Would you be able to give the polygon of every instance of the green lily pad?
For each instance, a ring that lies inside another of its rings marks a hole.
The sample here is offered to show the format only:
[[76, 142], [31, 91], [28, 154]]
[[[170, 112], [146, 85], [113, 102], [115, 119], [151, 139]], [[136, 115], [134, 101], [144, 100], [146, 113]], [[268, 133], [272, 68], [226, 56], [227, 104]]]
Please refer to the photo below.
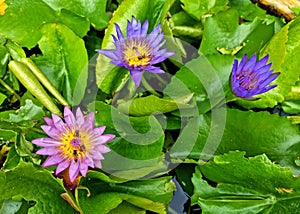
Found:
[[[196, 171], [192, 179], [195, 188], [191, 203], [198, 203], [204, 213], [297, 213], [300, 206], [299, 200], [300, 194], [300, 177], [294, 177], [290, 168], [286, 167], [282, 167], [271, 162], [265, 154], [248, 158], [244, 157], [245, 152], [230, 152], [227, 154], [217, 156], [211, 161], [206, 164], [196, 167]], [[216, 183], [215, 187], [209, 185], [207, 181]]]

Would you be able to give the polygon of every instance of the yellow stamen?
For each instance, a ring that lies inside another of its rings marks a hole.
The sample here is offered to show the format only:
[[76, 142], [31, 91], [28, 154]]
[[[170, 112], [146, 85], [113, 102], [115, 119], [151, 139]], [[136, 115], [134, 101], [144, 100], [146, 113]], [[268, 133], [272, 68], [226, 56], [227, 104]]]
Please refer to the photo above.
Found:
[[152, 59], [150, 49], [146, 44], [142, 44], [142, 43], [136, 40], [128, 40], [125, 46], [123, 54], [124, 54], [124, 59], [130, 67], [131, 66], [139, 66], [143, 67], [149, 65], [149, 63]]
[[87, 151], [90, 147], [89, 139], [88, 134], [73, 130], [63, 135], [65, 136], [61, 139], [62, 143], [62, 144], [59, 148], [62, 152], [62, 153], [65, 157], [66, 158], [70, 160], [74, 160], [76, 161], [86, 156], [86, 149]]

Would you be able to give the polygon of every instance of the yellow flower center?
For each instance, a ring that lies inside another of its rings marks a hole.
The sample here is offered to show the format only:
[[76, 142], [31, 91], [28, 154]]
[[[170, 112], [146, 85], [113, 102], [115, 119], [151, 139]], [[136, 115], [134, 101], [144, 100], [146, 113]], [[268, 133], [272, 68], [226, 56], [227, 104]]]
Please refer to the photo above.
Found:
[[0, 0], [0, 15], [4, 15], [5, 14], [5, 10], [6, 10], [8, 6], [7, 5], [5, 2], [5, 0]]
[[124, 46], [123, 57], [124, 61], [126, 61], [129, 66], [138, 67], [136, 66], [143, 67], [144, 67], [150, 64], [150, 62], [152, 59], [150, 48], [147, 45], [147, 44], [135, 39], [131, 39], [126, 41]]
[[60, 147], [62, 153], [65, 157], [66, 158], [70, 160], [74, 160], [76, 161], [86, 156], [86, 152], [90, 147], [89, 138], [87, 134], [76, 130], [73, 130], [65, 134], [61, 141], [62, 141], [62, 145]]

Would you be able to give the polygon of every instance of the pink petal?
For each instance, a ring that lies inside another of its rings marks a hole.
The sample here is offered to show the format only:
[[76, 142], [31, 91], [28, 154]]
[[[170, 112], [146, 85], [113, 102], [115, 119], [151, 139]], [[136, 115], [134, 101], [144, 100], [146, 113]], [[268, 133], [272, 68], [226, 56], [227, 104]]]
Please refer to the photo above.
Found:
[[52, 117], [54, 125], [58, 130], [62, 131], [66, 130], [66, 125], [59, 116], [58, 116], [54, 114], [52, 114]]
[[85, 177], [88, 170], [88, 166], [85, 162], [84, 159], [80, 164], [79, 168], [81, 175]]
[[46, 147], [57, 146], [61, 145], [61, 142], [53, 139], [51, 138], [41, 138], [33, 140], [32, 139], [32, 143], [39, 146]]
[[44, 117], [44, 121], [46, 122], [48, 126], [53, 126], [54, 124], [53, 125], [53, 120], [52, 119], [48, 117]]
[[79, 161], [75, 162], [73, 159], [70, 164], [69, 170], [69, 174], [71, 182], [73, 182], [75, 180], [79, 173]]
[[61, 132], [53, 126], [42, 125], [41, 127], [46, 134], [50, 137], [56, 139], [60, 139], [61, 137]]
[[70, 108], [66, 106], [64, 109], [64, 119], [68, 126], [71, 127], [75, 127], [75, 121], [76, 121], [73, 113], [70, 109]]
[[95, 160], [104, 160], [104, 158], [102, 154], [99, 150], [93, 150], [91, 154], [94, 161]]
[[92, 158], [87, 154], [86, 156], [85, 163], [89, 166], [93, 168], [94, 168], [94, 162]]
[[81, 129], [91, 131], [94, 129], [94, 112], [89, 113], [85, 118], [85, 121], [81, 128]]
[[102, 168], [102, 165], [100, 160], [98, 161], [96, 161], [94, 162], [95, 168]]
[[53, 166], [63, 161], [64, 159], [59, 155], [55, 155], [53, 156], [49, 156], [42, 165], [42, 167], [47, 168], [45, 167]]
[[52, 147], [46, 147], [41, 149], [36, 152], [36, 154], [43, 155], [49, 155], [51, 156], [59, 154], [61, 151], [56, 147], [50, 146]]
[[102, 135], [96, 138], [91, 140], [92, 143], [96, 145], [100, 144], [104, 144], [108, 142], [114, 138], [116, 136], [112, 134], [104, 134], [106, 135]]
[[103, 126], [99, 127], [94, 129], [94, 130], [97, 134], [98, 136], [102, 135], [106, 128], [106, 126]]
[[57, 176], [57, 174], [58, 174], [70, 166], [70, 161], [67, 159], [63, 161], [64, 162], [59, 163], [57, 167], [55, 172]]
[[76, 113], [76, 124], [78, 129], [80, 129], [80, 128], [84, 122], [84, 116], [81, 110], [79, 109], [81, 108], [77, 108]]

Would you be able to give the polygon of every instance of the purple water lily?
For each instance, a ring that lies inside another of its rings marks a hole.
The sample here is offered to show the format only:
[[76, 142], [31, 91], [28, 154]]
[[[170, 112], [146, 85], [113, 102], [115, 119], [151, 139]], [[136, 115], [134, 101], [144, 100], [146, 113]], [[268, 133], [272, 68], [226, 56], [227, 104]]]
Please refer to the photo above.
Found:
[[85, 117], [79, 107], [74, 116], [69, 107], [64, 107], [64, 121], [58, 116], [52, 113], [52, 118], [45, 117], [44, 119], [47, 125], [40, 126], [50, 138], [41, 138], [33, 140], [32, 143], [42, 147], [44, 147], [37, 151], [37, 154], [49, 156], [41, 166], [46, 167], [57, 165], [56, 172], [55, 170], [56, 175], [66, 170], [68, 170], [70, 181], [73, 182], [79, 175], [86, 176], [89, 167], [94, 168], [101, 168], [101, 162], [104, 158], [102, 154], [111, 151], [107, 146], [103, 145], [113, 139], [116, 135], [108, 134], [103, 134], [106, 127], [102, 126], [97, 128], [94, 127], [94, 113], [92, 112]]
[[247, 60], [248, 55], [244, 55], [239, 65], [238, 64], [238, 60], [235, 59], [234, 62], [231, 75], [231, 88], [233, 93], [238, 97], [246, 99], [254, 99], [253, 96], [255, 95], [264, 93], [276, 87], [278, 85], [268, 85], [277, 78], [280, 73], [273, 73], [273, 70], [270, 70], [272, 63], [266, 64], [270, 55], [267, 55], [259, 61], [256, 61], [256, 53], [249, 60]]
[[114, 40], [115, 50], [97, 50], [102, 54], [112, 59], [111, 63], [120, 66], [124, 67], [130, 70], [131, 77], [137, 86], [139, 86], [142, 78], [142, 74], [143, 70], [154, 73], [164, 73], [164, 71], [158, 67], [153, 66], [153, 65], [163, 61], [176, 53], [170, 52], [166, 49], [160, 49], [165, 43], [164, 34], [161, 30], [161, 26], [160, 24], [147, 36], [148, 26], [148, 19], [142, 25], [140, 20], [137, 21], [133, 16], [132, 21], [128, 21], [126, 32], [126, 39], [124, 36], [118, 24], [115, 23], [115, 25], [117, 36], [113, 35], [112, 36]]

